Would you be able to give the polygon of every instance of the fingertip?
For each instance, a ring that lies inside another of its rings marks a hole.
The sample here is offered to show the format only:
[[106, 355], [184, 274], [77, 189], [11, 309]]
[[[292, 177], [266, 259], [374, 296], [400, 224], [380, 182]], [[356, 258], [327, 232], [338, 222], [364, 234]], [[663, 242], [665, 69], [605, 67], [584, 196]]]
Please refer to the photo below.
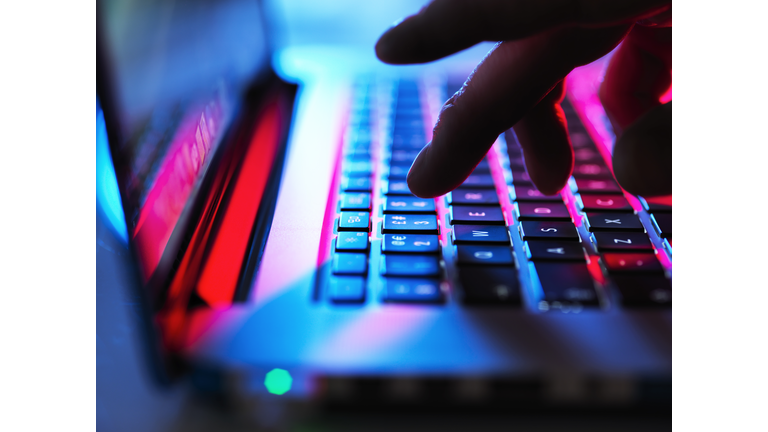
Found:
[[430, 166], [429, 155], [431, 143], [428, 143], [417, 156], [412, 165], [407, 175], [406, 181], [411, 192], [419, 198], [433, 198], [441, 195], [446, 192], [441, 192], [440, 184], [435, 184], [433, 175], [431, 174], [429, 166]]
[[413, 63], [409, 57], [412, 57], [411, 52], [413, 48], [412, 37], [408, 37], [411, 32], [410, 28], [416, 15], [412, 15], [400, 20], [395, 23], [380, 36], [375, 46], [375, 51], [377, 56], [382, 62], [395, 65]]

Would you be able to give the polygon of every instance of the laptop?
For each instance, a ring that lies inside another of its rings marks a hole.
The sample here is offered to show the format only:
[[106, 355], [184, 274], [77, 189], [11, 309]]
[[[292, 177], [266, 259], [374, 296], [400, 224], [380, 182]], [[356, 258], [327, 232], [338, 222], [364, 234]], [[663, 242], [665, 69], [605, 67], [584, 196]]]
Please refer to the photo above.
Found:
[[269, 21], [261, 2], [235, 0], [220, 2], [198, 0], [181, 3], [99, 1], [97, 33], [97, 118], [103, 119], [103, 133], [114, 168], [117, 188], [101, 190], [104, 216], [130, 249], [137, 301], [158, 382], [190, 381], [198, 391], [225, 395], [246, 411], [259, 406], [284, 415], [309, 410], [427, 409], [452, 411], [542, 409], [671, 409], [671, 340], [672, 198], [644, 198], [625, 193], [612, 177], [609, 157], [614, 136], [596, 95], [606, 58], [573, 71], [569, 77], [564, 108], [577, 163], [567, 187], [554, 197], [540, 194], [527, 176], [520, 146], [512, 130], [500, 135], [486, 157], [459, 188], [434, 200], [412, 196], [404, 179], [413, 160], [428, 141], [439, 108], [471, 72], [475, 59], [459, 56], [422, 66], [392, 67], [345, 44], [273, 48]]

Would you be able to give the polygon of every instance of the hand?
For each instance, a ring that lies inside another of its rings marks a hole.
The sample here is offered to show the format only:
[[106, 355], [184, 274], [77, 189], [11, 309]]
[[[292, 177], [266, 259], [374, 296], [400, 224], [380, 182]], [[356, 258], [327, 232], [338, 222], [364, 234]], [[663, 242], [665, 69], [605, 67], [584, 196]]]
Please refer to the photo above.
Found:
[[405, 19], [383, 34], [376, 45], [377, 56], [386, 63], [401, 64], [430, 62], [465, 49], [482, 41], [500, 41], [479, 64], [461, 89], [444, 104], [434, 128], [433, 139], [418, 155], [408, 175], [408, 184], [413, 193], [421, 197], [435, 197], [455, 189], [466, 179], [502, 132], [513, 126], [522, 147], [527, 170], [536, 187], [545, 194], [555, 194], [565, 186], [573, 167], [573, 155], [560, 102], [564, 95], [564, 79], [572, 69], [600, 58], [625, 41], [612, 59], [599, 94], [619, 137], [614, 148], [613, 165], [617, 180], [628, 192], [649, 196], [671, 194], [671, 102], [662, 106], [658, 99], [671, 85], [671, 2], [667, 0], [579, 0], [536, 1], [514, 0], [435, 0], [416, 14]]

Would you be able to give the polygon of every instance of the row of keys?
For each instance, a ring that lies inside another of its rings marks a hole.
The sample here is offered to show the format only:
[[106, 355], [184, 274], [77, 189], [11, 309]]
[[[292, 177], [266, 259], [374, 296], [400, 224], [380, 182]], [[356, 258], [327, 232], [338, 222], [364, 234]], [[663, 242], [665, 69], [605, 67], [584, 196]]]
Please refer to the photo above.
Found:
[[[384, 286], [383, 299], [389, 302], [433, 303], [444, 301], [440, 283], [442, 270], [436, 208], [434, 200], [419, 199], [411, 194], [406, 181], [408, 169], [426, 142], [417, 85], [404, 80], [397, 88], [394, 112], [392, 118], [391, 142], [383, 142], [383, 166], [380, 170], [383, 179], [381, 192], [383, 216], [380, 258], [374, 270], [382, 277]], [[349, 175], [349, 173], [376, 173], [370, 155], [368, 159], [360, 158], [352, 167], [341, 170], [349, 178], [342, 181], [342, 194], [339, 207], [338, 232], [334, 248], [333, 275], [329, 288], [330, 300], [336, 303], [358, 303], [364, 301], [366, 288], [366, 276], [370, 270], [368, 254], [369, 248], [370, 213], [374, 198], [373, 184]]]
[[336, 224], [338, 234], [333, 242], [332, 273], [327, 290], [330, 300], [337, 303], [358, 303], [364, 301], [366, 292], [365, 287], [365, 277], [368, 272], [369, 233], [371, 229], [371, 217], [373, 177], [372, 148], [372, 125], [371, 94], [364, 89], [356, 96], [342, 153], [339, 204], [339, 212]]
[[521, 305], [521, 297], [519, 280], [506, 220], [500, 204], [488, 160], [483, 159], [466, 181], [457, 189], [446, 195], [445, 203], [449, 211], [448, 217], [451, 225], [450, 237], [454, 245], [456, 269], [461, 291], [462, 301], [467, 304]]
[[[530, 263], [529, 269], [536, 286], [540, 287], [537, 306], [541, 311], [558, 310], [573, 312], [579, 311], [585, 307], [599, 307], [600, 301], [596, 285], [587, 265], [587, 254], [584, 248], [579, 234], [561, 194], [551, 195], [544, 195], [536, 189], [525, 170], [510, 165], [511, 177], [507, 177], [507, 186], [514, 211], [518, 234], [523, 245], [523, 254]], [[523, 153], [513, 131], [508, 131], [505, 135], [507, 150], [511, 157]], [[591, 163], [595, 161], [594, 154], [580, 151], [581, 157]]]

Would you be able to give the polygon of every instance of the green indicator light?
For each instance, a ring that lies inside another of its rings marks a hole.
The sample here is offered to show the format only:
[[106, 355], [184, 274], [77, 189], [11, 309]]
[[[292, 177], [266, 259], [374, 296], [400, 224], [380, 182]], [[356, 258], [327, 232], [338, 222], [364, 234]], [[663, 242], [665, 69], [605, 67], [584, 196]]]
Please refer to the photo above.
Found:
[[292, 385], [292, 376], [285, 370], [277, 368], [267, 373], [265, 378], [264, 385], [271, 394], [281, 395], [289, 391]]

